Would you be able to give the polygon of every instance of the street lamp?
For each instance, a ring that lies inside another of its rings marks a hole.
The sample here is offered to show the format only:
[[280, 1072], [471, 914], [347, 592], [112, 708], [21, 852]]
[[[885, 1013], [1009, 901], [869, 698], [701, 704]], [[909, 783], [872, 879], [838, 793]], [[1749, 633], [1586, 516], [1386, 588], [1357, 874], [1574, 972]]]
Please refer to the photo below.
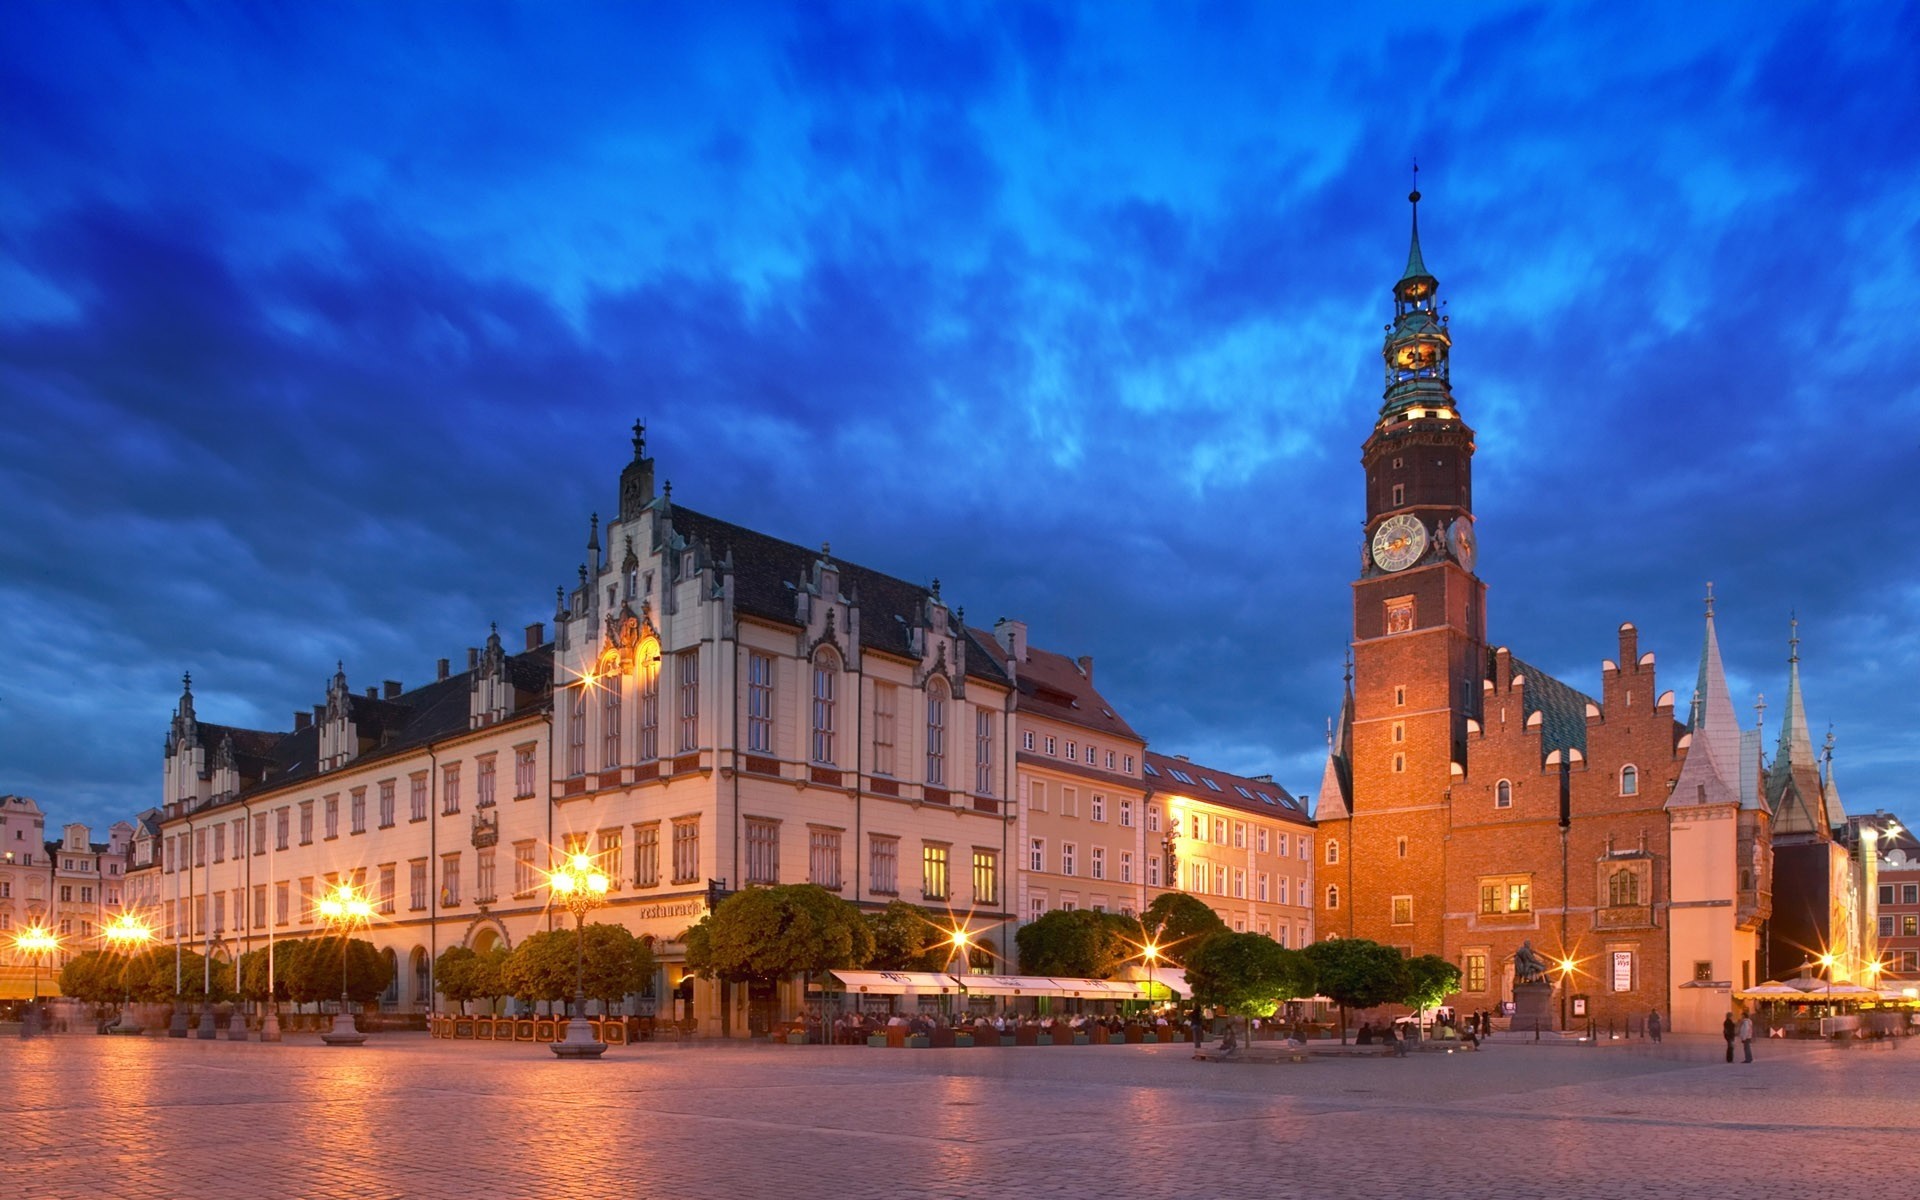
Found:
[[58, 936], [44, 926], [35, 924], [15, 935], [16, 950], [27, 955], [33, 966], [32, 1002], [21, 1024], [20, 1034], [22, 1038], [34, 1036], [40, 1032], [41, 1020], [39, 1010], [38, 982], [41, 956], [49, 955], [59, 948]]
[[597, 1058], [606, 1052], [607, 1045], [595, 1039], [585, 1011], [584, 972], [584, 916], [603, 903], [610, 884], [608, 877], [594, 868], [591, 859], [586, 854], [573, 854], [564, 866], [549, 874], [549, 889], [576, 917], [576, 981], [573, 1019], [569, 1021], [566, 1037], [549, 1044], [553, 1053], [562, 1058]]
[[1154, 972], [1161, 952], [1156, 944], [1149, 942], [1143, 949], [1143, 958], [1146, 966], [1148, 979], [1147, 998], [1149, 1015], [1155, 998], [1154, 993]]
[[1568, 1011], [1570, 978], [1577, 968], [1577, 964], [1572, 958], [1563, 956], [1556, 965], [1561, 977], [1561, 1027], [1564, 1032], [1568, 1027]]
[[[354, 926], [368, 922], [373, 912], [372, 904], [349, 883], [342, 883], [320, 901], [318, 907], [325, 925], [339, 928], [342, 944], [342, 990], [340, 1012], [335, 1016], [331, 1030], [321, 1037], [326, 1045], [358, 1046], [364, 1044], [367, 1035], [356, 1031], [348, 991], [348, 954], [350, 934]], [[346, 1029], [340, 1028], [344, 1016]]]
[[[129, 959], [153, 940], [152, 928], [132, 913], [123, 912], [103, 927], [102, 936], [112, 951], [126, 955]], [[127, 995], [115, 1027], [120, 1033], [139, 1034], [143, 1029], [132, 1013], [130, 987], [124, 974], [130, 962], [122, 964], [122, 983]]]

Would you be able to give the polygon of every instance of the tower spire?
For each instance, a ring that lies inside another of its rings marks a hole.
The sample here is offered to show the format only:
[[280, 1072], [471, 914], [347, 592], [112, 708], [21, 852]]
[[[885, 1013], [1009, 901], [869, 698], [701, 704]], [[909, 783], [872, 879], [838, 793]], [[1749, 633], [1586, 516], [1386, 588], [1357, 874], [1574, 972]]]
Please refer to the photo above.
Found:
[[1711, 581], [1707, 585], [1704, 640], [1689, 722], [1691, 741], [1685, 762], [1671, 794], [1670, 807], [1704, 803], [1747, 805], [1748, 799], [1740, 788], [1742, 735], [1726, 681], [1714, 620]]
[[1799, 673], [1799, 640], [1797, 614], [1791, 622], [1788, 692], [1776, 752], [1767, 775], [1766, 798], [1774, 814], [1775, 834], [1793, 833], [1812, 834], [1823, 839], [1830, 836], [1830, 824], [1818, 762], [1811, 743]]
[[1418, 205], [1423, 196], [1416, 186], [1408, 195], [1411, 210], [1409, 251], [1405, 271], [1393, 286], [1396, 312], [1383, 348], [1387, 377], [1379, 424], [1384, 425], [1429, 414], [1453, 418], [1448, 359], [1451, 343], [1445, 320], [1436, 309], [1437, 282], [1424, 261], [1418, 226]]
[[1416, 160], [1413, 165], [1414, 185], [1408, 197], [1411, 208], [1411, 233], [1409, 254], [1406, 267], [1401, 282], [1412, 279], [1432, 279], [1422, 257], [1418, 226], [1418, 204], [1422, 197], [1417, 181], [1419, 168]]

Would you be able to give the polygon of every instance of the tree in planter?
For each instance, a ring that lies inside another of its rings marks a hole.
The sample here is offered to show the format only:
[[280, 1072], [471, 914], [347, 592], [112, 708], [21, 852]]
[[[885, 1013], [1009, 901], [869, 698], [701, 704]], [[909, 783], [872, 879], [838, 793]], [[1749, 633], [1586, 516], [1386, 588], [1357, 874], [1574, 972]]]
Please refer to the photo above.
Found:
[[[136, 1000], [164, 1002], [173, 1000], [176, 995], [176, 953], [174, 947], [154, 947], [133, 958], [127, 965], [127, 977]], [[218, 1001], [232, 995], [233, 965], [216, 958], [209, 973], [206, 968], [205, 957], [181, 946], [178, 961], [179, 995], [192, 1002], [207, 999]], [[207, 993], [206, 982], [210, 973], [212, 981], [211, 996]]]
[[[584, 926], [585, 942], [584, 990], [586, 997], [602, 1001], [603, 1012], [610, 1012], [628, 996], [645, 990], [653, 977], [656, 965], [650, 938], [636, 937], [622, 925], [590, 923]], [[482, 982], [480, 964], [476, 960], [474, 972], [476, 989]]]
[[524, 939], [514, 948], [501, 969], [503, 991], [527, 1005], [542, 1001], [550, 1003], [570, 999], [573, 992], [575, 953], [571, 931], [554, 930], [536, 933]]
[[1416, 1010], [1424, 1022], [1424, 1011], [1440, 1004], [1446, 996], [1457, 991], [1461, 978], [1460, 970], [1452, 963], [1436, 955], [1421, 955], [1405, 961], [1406, 989], [1398, 1001]]
[[[246, 999], [257, 1001], [267, 1000], [286, 1001], [292, 999], [289, 981], [296, 969], [291, 964], [298, 958], [311, 952], [307, 939], [280, 939], [271, 949], [271, 973], [269, 969], [269, 950], [264, 947], [243, 953], [239, 966], [239, 993]], [[269, 975], [273, 981], [269, 997]]]
[[1133, 936], [1139, 928], [1126, 918], [1084, 909], [1055, 909], [1018, 929], [1015, 938], [1020, 969], [1025, 974], [1088, 978], [1108, 978], [1134, 955]]
[[864, 965], [874, 970], [895, 971], [941, 971], [948, 965], [953, 949], [948, 932], [936, 921], [928, 910], [902, 900], [893, 900], [884, 909], [863, 916], [875, 948]]
[[469, 947], [455, 944], [442, 952], [435, 961], [433, 975], [439, 994], [459, 1005], [460, 1015], [466, 1015], [466, 1003], [481, 996], [477, 986], [477, 953]]
[[1210, 934], [1227, 931], [1227, 925], [1212, 908], [1192, 895], [1182, 892], [1167, 892], [1156, 898], [1140, 916], [1144, 941], [1157, 947], [1161, 960], [1183, 967], [1189, 954]]
[[1218, 932], [1203, 938], [1188, 954], [1185, 971], [1195, 1001], [1244, 1018], [1271, 1016], [1282, 1001], [1314, 994], [1316, 976], [1313, 965], [1302, 952], [1285, 949], [1268, 936], [1252, 933]]
[[496, 1011], [498, 999], [511, 993], [505, 982], [505, 968], [511, 954], [505, 946], [497, 944], [486, 951], [477, 953], [472, 968], [473, 975], [472, 986], [476, 997], [487, 1002], [489, 1014]]
[[[797, 975], [808, 978], [821, 972], [870, 962], [875, 952], [872, 931], [856, 907], [833, 893], [812, 883], [749, 888], [728, 898], [683, 935], [689, 969], [704, 978], [721, 980], [723, 984], [759, 981], [769, 983]], [[723, 1031], [729, 1030], [729, 1006], [722, 1004]]]
[[89, 1005], [118, 1004], [127, 992], [121, 974], [128, 964], [122, 956], [99, 950], [89, 950], [76, 955], [61, 968], [57, 977], [60, 994]]
[[366, 939], [345, 939], [336, 935], [320, 935], [276, 943], [274, 966], [276, 995], [281, 994], [298, 1003], [316, 1003], [339, 999], [342, 994], [343, 953], [345, 957], [345, 995], [353, 1005], [375, 1002], [391, 983], [392, 972], [386, 958]]
[[1346, 1043], [1346, 1014], [1349, 1007], [1365, 1009], [1400, 1000], [1407, 993], [1406, 960], [1397, 949], [1364, 939], [1354, 938], [1335, 938], [1310, 944], [1303, 951], [1316, 971], [1318, 992], [1333, 1000], [1340, 1007], [1340, 1033], [1342, 1045]]

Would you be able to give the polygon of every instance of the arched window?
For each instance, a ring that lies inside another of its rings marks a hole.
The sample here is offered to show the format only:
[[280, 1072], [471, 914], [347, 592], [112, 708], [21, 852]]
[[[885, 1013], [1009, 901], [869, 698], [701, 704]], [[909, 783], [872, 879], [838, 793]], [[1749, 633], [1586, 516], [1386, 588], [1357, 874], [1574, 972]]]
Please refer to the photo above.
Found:
[[833, 650], [823, 648], [815, 654], [813, 669], [811, 762], [830, 765], [836, 762], [835, 753], [836, 696], [840, 662]]
[[926, 749], [927, 767], [926, 781], [929, 786], [945, 787], [945, 747], [948, 688], [944, 678], [936, 677], [927, 686], [927, 740]]
[[1325, 846], [1325, 860], [1328, 865], [1337, 865], [1340, 860], [1340, 848], [1337, 839], [1328, 839]]
[[638, 688], [640, 705], [638, 761], [652, 761], [658, 757], [660, 651], [657, 643], [650, 639], [642, 644], [637, 659]]
[[1631, 764], [1622, 768], [1620, 774], [1620, 794], [1629, 796], [1638, 794], [1638, 775], [1637, 768]]
[[1340, 895], [1337, 885], [1329, 885], [1326, 890], [1326, 907], [1330, 910], [1337, 910], [1340, 905]]
[[621, 679], [617, 674], [602, 680], [601, 687], [603, 692], [602, 713], [603, 769], [612, 769], [621, 766]]
[[1512, 800], [1512, 786], [1510, 780], [1500, 779], [1496, 786], [1496, 808], [1511, 808]]
[[1637, 874], [1629, 868], [1621, 868], [1610, 875], [1609, 882], [1609, 904], [1614, 907], [1635, 905], [1639, 904]]

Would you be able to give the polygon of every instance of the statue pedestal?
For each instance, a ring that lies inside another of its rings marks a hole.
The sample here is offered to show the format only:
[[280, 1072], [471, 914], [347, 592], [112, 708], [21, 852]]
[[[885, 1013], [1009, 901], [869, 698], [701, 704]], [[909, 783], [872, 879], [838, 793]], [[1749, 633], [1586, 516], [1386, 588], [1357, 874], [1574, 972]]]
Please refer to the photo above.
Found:
[[1556, 1028], [1553, 1000], [1553, 984], [1543, 981], [1515, 983], [1513, 987], [1514, 1012], [1509, 1027], [1516, 1034], [1531, 1034], [1536, 1030], [1551, 1031]]

